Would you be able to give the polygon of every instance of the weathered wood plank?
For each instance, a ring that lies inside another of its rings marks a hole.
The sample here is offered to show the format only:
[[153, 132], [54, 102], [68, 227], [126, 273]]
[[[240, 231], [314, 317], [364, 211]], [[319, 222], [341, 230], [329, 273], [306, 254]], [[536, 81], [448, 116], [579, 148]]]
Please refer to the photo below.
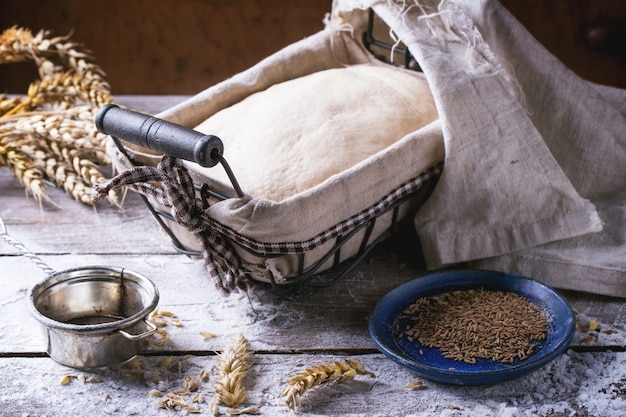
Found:
[[[303, 289], [296, 293], [281, 295], [266, 285], [255, 284], [249, 294], [234, 293], [226, 297], [216, 290], [201, 262], [182, 255], [62, 255], [46, 256], [45, 260], [57, 270], [94, 265], [122, 266], [145, 275], [155, 282], [161, 294], [159, 306], [175, 313], [182, 322], [182, 327], [169, 326], [170, 341], [163, 347], [154, 344], [152, 350], [193, 351], [212, 351], [225, 338], [239, 332], [246, 332], [255, 350], [273, 351], [375, 349], [368, 332], [368, 319], [379, 299], [389, 291], [412, 277], [406, 266], [378, 257], [362, 264], [346, 279], [329, 288], [319, 289]], [[27, 312], [24, 298], [29, 288], [44, 277], [42, 272], [24, 257], [10, 256], [1, 258], [4, 286], [0, 301], [0, 336], [2, 352], [42, 352], [43, 348], [39, 335], [38, 326]], [[591, 332], [578, 330], [573, 346], [583, 347], [600, 346], [624, 346], [626, 333], [622, 302], [600, 296], [591, 306], [584, 298], [573, 299], [573, 304], [581, 313], [581, 322], [598, 321], [598, 330]], [[201, 330], [220, 336], [214, 340], [205, 341], [200, 335]], [[603, 333], [609, 329], [615, 333]]]
[[[499, 416], [506, 415], [537, 416], [568, 415], [594, 416], [598, 415], [613, 416], [623, 415], [626, 399], [624, 384], [626, 353], [577, 353], [570, 351], [548, 365], [519, 379], [492, 386], [450, 386], [424, 380], [379, 354], [350, 356], [361, 361], [377, 377], [359, 376], [345, 383], [318, 386], [304, 392], [300, 397], [302, 405], [297, 412], [302, 416], [401, 416], [410, 415]], [[204, 414], [210, 414], [209, 404], [214, 395], [216, 356], [175, 357], [167, 368], [159, 366], [164, 357], [144, 357], [139, 368], [122, 367], [85, 372], [63, 367], [46, 358], [0, 358], [0, 376], [4, 382], [0, 390], [0, 406], [6, 416], [40, 415], [55, 416], [95, 415], [146, 416], [172, 416], [173, 410], [158, 409], [158, 399], [147, 394], [154, 388], [168, 393], [181, 388], [185, 376], [196, 377], [203, 369], [209, 373], [209, 381], [200, 384], [199, 391], [204, 399], [195, 406]], [[341, 355], [279, 355], [253, 354], [249, 373], [245, 380], [248, 396], [244, 406], [257, 407], [263, 415], [279, 416], [294, 416], [284, 403], [282, 396], [286, 379], [308, 366], [346, 359]], [[404, 387], [417, 380], [423, 381], [424, 390], [411, 390]], [[77, 376], [67, 385], [63, 386], [58, 383], [66, 375]], [[86, 378], [100, 378], [101, 382], [86, 383]], [[189, 404], [191, 397], [183, 397]]]
[[[249, 294], [237, 293], [225, 296], [216, 290], [201, 262], [179, 255], [64, 255], [46, 256], [45, 260], [59, 271], [75, 267], [104, 264], [124, 267], [143, 274], [153, 280], [159, 289], [161, 297], [159, 305], [175, 313], [182, 321], [183, 327], [168, 327], [172, 340], [163, 348], [174, 350], [213, 350], [222, 337], [245, 331], [256, 350], [349, 349], [374, 349], [367, 330], [368, 317], [377, 301], [394, 282], [390, 279], [384, 285], [376, 286], [376, 268], [368, 272], [357, 271], [355, 275], [331, 288], [303, 290], [295, 294], [281, 295], [266, 285], [256, 284]], [[6, 284], [0, 300], [0, 315], [6, 318], [0, 323], [2, 352], [31, 352], [42, 351], [43, 347], [39, 339], [38, 326], [27, 312], [24, 298], [29, 288], [44, 277], [42, 272], [24, 257], [0, 257], [6, 277]], [[206, 342], [199, 334], [200, 330], [211, 332], [221, 337]]]
[[[0, 167], [0, 188], [2, 195], [0, 202], [0, 215], [3, 219], [10, 235], [21, 242], [33, 252], [53, 254], [66, 253], [84, 254], [95, 253], [174, 253], [170, 239], [160, 232], [159, 227], [143, 202], [136, 193], [128, 193], [122, 209], [108, 205], [106, 202], [95, 209], [77, 202], [60, 190], [50, 187], [48, 193], [50, 198], [61, 207], [55, 207], [45, 203], [41, 207], [32, 197], [26, 198], [23, 189], [6, 167]], [[18, 253], [3, 246], [0, 253]]]
[[159, 95], [149, 96], [151, 95], [137, 96], [122, 95], [114, 97], [114, 102], [127, 107], [128, 109], [145, 112], [153, 115], [178, 104], [191, 96], [185, 95]]

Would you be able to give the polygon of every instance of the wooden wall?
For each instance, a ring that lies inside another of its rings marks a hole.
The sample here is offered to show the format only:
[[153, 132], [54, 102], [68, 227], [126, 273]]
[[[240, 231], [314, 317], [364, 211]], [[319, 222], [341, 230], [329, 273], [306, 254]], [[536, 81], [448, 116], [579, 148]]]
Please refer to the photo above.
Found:
[[[93, 52], [97, 62], [106, 72], [114, 94], [193, 94], [255, 64], [261, 59], [283, 47], [322, 29], [324, 15], [331, 9], [331, 0], [41, 0], [2, 1], [0, 8], [0, 31], [15, 24], [34, 30], [47, 29], [58, 35], [72, 34], [72, 39], [83, 44]], [[581, 76], [600, 83], [626, 88], [626, 59], [619, 52], [590, 47], [589, 28], [602, 25], [624, 29], [626, 18], [626, 0], [502, 0], [503, 4], [553, 53]], [[0, 92], [23, 93], [30, 81], [36, 78], [34, 64], [0, 65]]]
[[552, 53], [583, 78], [600, 83], [622, 88], [626, 88], [626, 0], [500, 0], [523, 25]]
[[[35, 32], [42, 28], [53, 31], [55, 35], [64, 35], [73, 31], [72, 39], [83, 44], [92, 51], [97, 63], [104, 69], [114, 94], [193, 94], [248, 67], [281, 48], [323, 29], [323, 18], [330, 9], [332, 0], [78, 0], [11, 0], [2, 2], [0, 8], [0, 30], [15, 24], [29, 28]], [[13, 69], [0, 67], [0, 91], [21, 92], [36, 76], [33, 65], [29, 64]]]

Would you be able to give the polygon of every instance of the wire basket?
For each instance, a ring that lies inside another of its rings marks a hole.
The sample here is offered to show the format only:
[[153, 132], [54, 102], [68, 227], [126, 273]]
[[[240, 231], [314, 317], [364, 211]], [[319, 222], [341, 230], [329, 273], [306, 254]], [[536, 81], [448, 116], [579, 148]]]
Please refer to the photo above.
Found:
[[[399, 220], [415, 210], [425, 201], [435, 185], [444, 165], [439, 160], [429, 168], [403, 183], [366, 209], [347, 218], [320, 236], [316, 236], [315, 253], [311, 252], [312, 247], [286, 247], [282, 249], [276, 245], [250, 245], [217, 228], [213, 230], [237, 257], [237, 264], [246, 273], [246, 265], [251, 263], [264, 265], [273, 260], [288, 258], [296, 267], [290, 275], [277, 278], [271, 268], [265, 268], [265, 280], [276, 288], [288, 286], [330, 286], [345, 277], [375, 246], [389, 237], [398, 226]], [[153, 117], [118, 108], [112, 111], [110, 107], [102, 109], [96, 120], [99, 131], [110, 135], [117, 151], [134, 166], [146, 166], [143, 162], [128, 152], [130, 143], [176, 158], [194, 162], [207, 168], [220, 164], [228, 174], [232, 189], [222, 192], [203, 181], [194, 181], [195, 198], [199, 206], [205, 209], [217, 202], [244, 196], [236, 177], [223, 155], [223, 145], [217, 137], [204, 135], [191, 129]], [[180, 235], [177, 221], [168, 208], [155, 204], [154, 200], [142, 195], [144, 202], [161, 227], [171, 239], [176, 250], [191, 257], [205, 256], [203, 251], [192, 248]], [[374, 53], [375, 48], [390, 51], [403, 57], [403, 65], [407, 68], [419, 71], [419, 67], [408, 50], [400, 44], [392, 44], [376, 39], [374, 35], [375, 15], [370, 10], [367, 31], [363, 34], [362, 41], [366, 48], [379, 59], [384, 59], [384, 55]], [[346, 255], [345, 251], [346, 245], [359, 250], [350, 249]], [[192, 144], [184, 147], [179, 146], [181, 142]], [[106, 121], [104, 113], [113, 115]], [[325, 248], [320, 254], [320, 245]]]

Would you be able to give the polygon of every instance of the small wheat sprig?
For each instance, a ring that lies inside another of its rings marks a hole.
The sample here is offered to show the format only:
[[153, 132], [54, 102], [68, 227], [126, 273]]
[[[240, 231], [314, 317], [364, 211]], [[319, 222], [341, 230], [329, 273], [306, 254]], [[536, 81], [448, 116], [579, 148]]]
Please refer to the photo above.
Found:
[[214, 384], [215, 394], [215, 402], [226, 406], [235, 408], [242, 404], [247, 397], [247, 391], [243, 383], [249, 369], [248, 361], [253, 352], [248, 350], [249, 343], [242, 334], [238, 337], [234, 338], [224, 351], [217, 358], [217, 368], [219, 380]]
[[312, 388], [323, 384], [336, 383], [340, 383], [354, 379], [358, 375], [367, 375], [375, 378], [374, 374], [366, 370], [364, 366], [360, 361], [352, 359], [347, 359], [342, 362], [336, 361], [329, 364], [320, 364], [305, 369], [286, 381], [287, 385], [282, 395], [285, 399], [287, 405], [292, 411], [301, 405], [300, 398], [306, 391]]

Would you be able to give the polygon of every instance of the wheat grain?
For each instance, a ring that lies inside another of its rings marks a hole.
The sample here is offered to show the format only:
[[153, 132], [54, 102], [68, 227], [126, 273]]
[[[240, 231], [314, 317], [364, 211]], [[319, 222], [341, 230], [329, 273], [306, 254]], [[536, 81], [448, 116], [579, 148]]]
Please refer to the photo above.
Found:
[[180, 407], [180, 409], [184, 409], [191, 413], [199, 413], [196, 407], [188, 405], [183, 397], [177, 394], [171, 392], [163, 395], [163, 396], [158, 402], [159, 408], [162, 408], [170, 410], [176, 409], [176, 407]]
[[148, 392], [149, 397], [150, 396], [155, 397], [163, 397], [164, 395], [162, 392], [156, 389], [153, 389]]
[[294, 376], [286, 381], [288, 385], [283, 392], [282, 396], [285, 397], [285, 402], [290, 409], [294, 410], [301, 405], [300, 398], [307, 390], [323, 384], [336, 383], [340, 383], [354, 379], [356, 375], [367, 375], [371, 377], [376, 377], [373, 373], [367, 371], [361, 362], [353, 359], [347, 359], [342, 362], [336, 361], [329, 364], [322, 364], [313, 366], [299, 372]]
[[420, 390], [425, 389], [423, 382], [418, 380], [419, 381], [414, 381], [404, 386], [404, 389], [411, 390], [411, 391], [416, 390]]
[[209, 405], [210, 410], [213, 416], [218, 416], [219, 414], [219, 405], [217, 401], [215, 400], [213, 400]]
[[400, 337], [406, 337], [409, 342], [418, 341], [424, 346], [439, 349], [444, 358], [475, 364], [478, 359], [489, 359], [506, 363], [513, 363], [516, 359], [523, 360], [535, 351], [534, 342], [545, 339], [548, 328], [547, 318], [541, 309], [517, 294], [498, 291], [481, 290], [461, 290], [428, 297], [421, 297], [408, 307], [399, 318], [398, 329], [403, 329]]
[[173, 359], [173, 356], [170, 355], [162, 360], [158, 365], [160, 368], [164, 368], [169, 366], [171, 363]]
[[200, 331], [199, 334], [205, 339], [203, 340], [207, 340], [217, 337], [215, 336], [218, 336], [213, 333], [204, 331]]
[[62, 385], [66, 385], [70, 384], [73, 379], [77, 379], [78, 377], [74, 375], [65, 375], [60, 379], [59, 384]]

